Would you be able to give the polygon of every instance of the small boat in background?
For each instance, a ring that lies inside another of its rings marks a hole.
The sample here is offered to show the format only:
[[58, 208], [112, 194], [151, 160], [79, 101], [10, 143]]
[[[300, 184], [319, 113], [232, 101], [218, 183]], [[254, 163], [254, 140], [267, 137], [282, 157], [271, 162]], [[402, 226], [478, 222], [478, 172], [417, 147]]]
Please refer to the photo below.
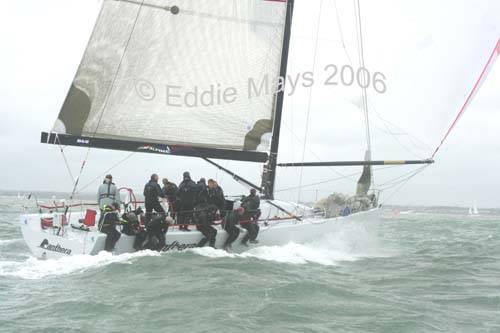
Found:
[[469, 215], [474, 216], [480, 215], [479, 214], [476, 202], [474, 202], [474, 203], [469, 209]]

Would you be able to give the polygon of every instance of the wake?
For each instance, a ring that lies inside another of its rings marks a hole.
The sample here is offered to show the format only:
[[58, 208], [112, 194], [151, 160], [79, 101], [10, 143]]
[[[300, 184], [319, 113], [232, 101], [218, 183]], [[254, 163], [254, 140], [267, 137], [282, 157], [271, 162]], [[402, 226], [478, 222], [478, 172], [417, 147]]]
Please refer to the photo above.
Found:
[[58, 259], [39, 260], [33, 256], [24, 261], [0, 261], [0, 276], [11, 277], [15, 277], [32, 280], [84, 272], [85, 271], [117, 263], [124, 264], [132, 264], [137, 259], [143, 257], [151, 257], [160, 256], [160, 253], [147, 250], [138, 252], [116, 255], [103, 251], [96, 255], [78, 255], [65, 257]]
[[334, 266], [346, 261], [354, 261], [366, 258], [375, 257], [385, 257], [389, 255], [388, 251], [381, 244], [378, 238], [378, 235], [373, 233], [373, 229], [367, 229], [362, 227], [350, 225], [347, 225], [336, 232], [325, 235], [314, 241], [303, 244], [299, 244], [291, 242], [282, 246], [261, 246], [253, 248], [241, 254], [232, 253], [228, 253], [224, 251], [207, 247], [190, 249], [186, 251], [210, 258], [241, 258], [243, 259], [254, 258], [261, 260], [292, 264], [305, 264], [312, 263], [327, 266]]

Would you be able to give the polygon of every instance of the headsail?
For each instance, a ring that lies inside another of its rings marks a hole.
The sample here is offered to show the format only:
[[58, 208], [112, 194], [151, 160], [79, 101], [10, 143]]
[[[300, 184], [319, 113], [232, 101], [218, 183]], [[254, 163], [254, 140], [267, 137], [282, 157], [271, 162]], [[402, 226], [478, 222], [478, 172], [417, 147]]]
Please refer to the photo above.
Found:
[[[372, 169], [371, 165], [364, 165], [362, 173], [358, 181], [356, 191], [356, 196], [365, 196], [367, 195], [371, 185], [372, 179]], [[365, 161], [370, 161], [371, 159], [371, 152], [366, 150], [365, 155]]]
[[279, 75], [287, 4], [283, 1], [248, 0], [244, 1], [222, 0], [105, 0], [86, 51], [53, 130], [55, 133], [106, 140], [108, 150], [116, 142], [118, 147], [135, 142], [198, 148], [234, 151], [236, 153], [244, 151], [246, 160], [263, 160], [263, 151], [267, 153], [275, 105], [274, 87]]

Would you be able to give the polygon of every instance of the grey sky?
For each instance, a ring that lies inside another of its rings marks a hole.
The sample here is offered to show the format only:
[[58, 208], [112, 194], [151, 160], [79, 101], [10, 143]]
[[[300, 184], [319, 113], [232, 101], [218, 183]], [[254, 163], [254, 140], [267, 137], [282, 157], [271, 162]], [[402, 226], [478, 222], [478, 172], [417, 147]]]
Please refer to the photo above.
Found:
[[[476, 36], [500, 36], [500, 16], [499, 1], [481, 1], [481, 5], [470, 1], [420, 1], [405, 5], [397, 1], [362, 1], [366, 66], [371, 72], [380, 71], [387, 76], [387, 94], [377, 94], [370, 89], [368, 93], [372, 124], [373, 157], [391, 159], [428, 157], [431, 150], [405, 136], [398, 136], [401, 145], [386, 131], [399, 132], [392, 124], [399, 126], [433, 148], [456, 113], [485, 63], [484, 55], [494, 49], [489, 39]], [[0, 177], [0, 189], [71, 191], [72, 185], [58, 147], [39, 144], [40, 132], [51, 129], [79, 64], [100, 6], [99, 1], [67, 0], [7, 1], [0, 15], [2, 55], [0, 87], [2, 120], [0, 124], [0, 142], [4, 155]], [[476, 200], [479, 206], [500, 207], [499, 185], [500, 143], [498, 132], [500, 125], [500, 65], [496, 64], [481, 90], [437, 157], [436, 164], [428, 168], [390, 198], [389, 203], [437, 205], [469, 205]], [[319, 83], [313, 86], [306, 160], [335, 160], [362, 159], [365, 144], [362, 114], [355, 104], [360, 91], [339, 87], [335, 94]], [[218, 178], [228, 194], [243, 193], [247, 190], [202, 161], [188, 158], [151, 156], [147, 154], [136, 154], [112, 172], [119, 185], [128, 186], [140, 191], [149, 174], [156, 172], [178, 182], [184, 170], [190, 170], [194, 178]], [[332, 62], [339, 67], [353, 62], [355, 67], [358, 59], [355, 50], [355, 29], [351, 1], [336, 1], [349, 58], [341, 47], [333, 0], [324, 0], [323, 4], [315, 74], [324, 74], [324, 66]], [[319, 0], [296, 0], [289, 73], [298, 73], [312, 70], [312, 65]], [[299, 89], [285, 101], [284, 121], [281, 142], [280, 161], [301, 161], [309, 89]], [[130, 153], [92, 150], [80, 184], [85, 185]], [[356, 176], [352, 179], [303, 188], [301, 199], [313, 200], [317, 189], [320, 197], [334, 191], [353, 193]], [[307, 184], [340, 177], [335, 171], [345, 174], [356, 173], [360, 168], [304, 169], [302, 183]], [[261, 164], [221, 162], [255, 182], [260, 182]], [[299, 186], [300, 169], [279, 171], [277, 189]], [[70, 147], [65, 150], [73, 175], [77, 174], [87, 149]], [[375, 172], [376, 184], [381, 184], [411, 170], [416, 167], [400, 167]], [[296, 200], [299, 191], [286, 191], [279, 194], [282, 198]], [[382, 194], [382, 201], [393, 193], [391, 189]], [[84, 190], [94, 192], [96, 183]], [[463, 60], [467, 66], [453, 66]], [[455, 51], [453, 57], [448, 57], [451, 49]], [[414, 53], [407, 52], [417, 45]]]

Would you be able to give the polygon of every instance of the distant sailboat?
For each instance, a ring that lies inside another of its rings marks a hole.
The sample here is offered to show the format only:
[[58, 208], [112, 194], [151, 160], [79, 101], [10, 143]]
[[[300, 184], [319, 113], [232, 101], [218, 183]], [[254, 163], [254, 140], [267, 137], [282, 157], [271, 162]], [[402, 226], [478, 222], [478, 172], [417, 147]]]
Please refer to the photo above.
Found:
[[474, 201], [474, 203], [469, 209], [469, 215], [479, 215], [478, 208], [477, 209], [477, 205]]

